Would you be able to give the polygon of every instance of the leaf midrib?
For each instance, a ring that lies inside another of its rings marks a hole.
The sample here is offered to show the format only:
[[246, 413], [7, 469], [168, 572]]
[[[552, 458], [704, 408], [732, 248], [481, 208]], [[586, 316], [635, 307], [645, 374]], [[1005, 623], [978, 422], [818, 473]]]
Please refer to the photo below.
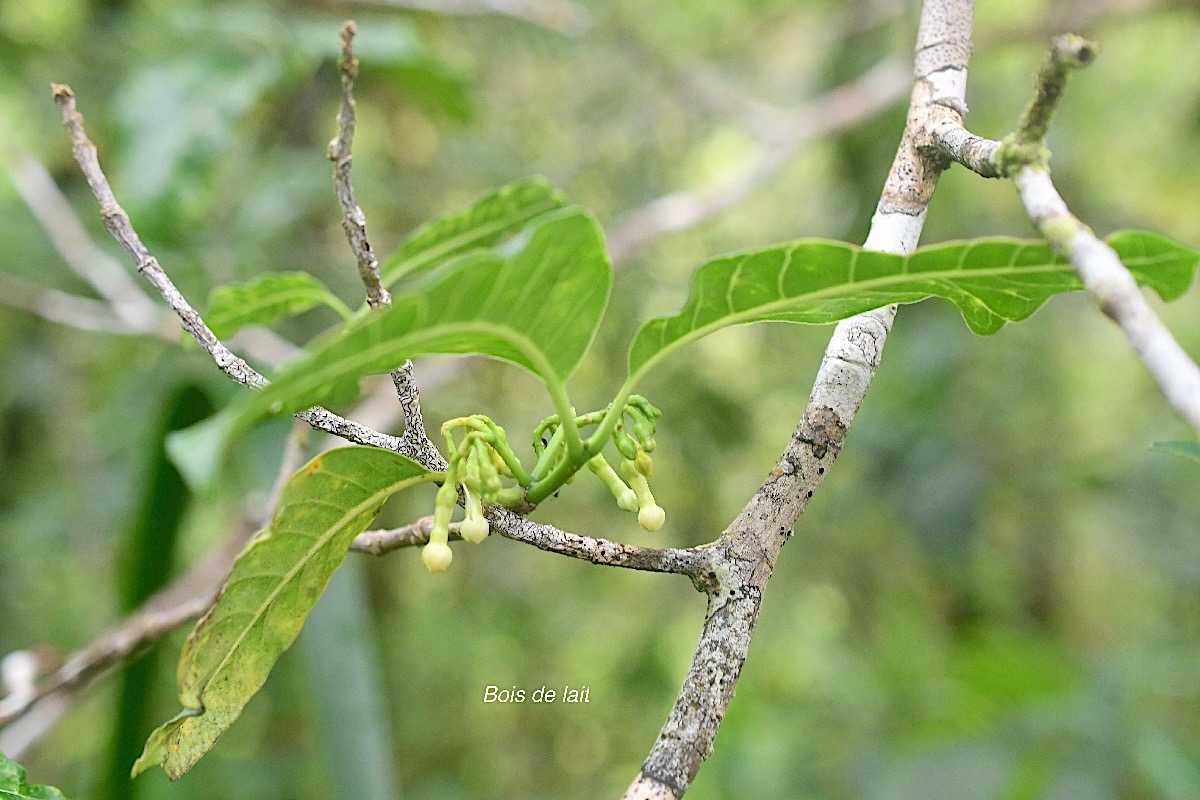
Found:
[[357, 367], [386, 354], [393, 349], [398, 339], [403, 339], [418, 347], [424, 342], [436, 339], [443, 335], [443, 329], [448, 328], [465, 333], [484, 333], [493, 335], [511, 344], [527, 359], [546, 384], [563, 380], [531, 339], [516, 333], [514, 329], [492, 323], [472, 321], [468, 322], [445, 322], [385, 340], [358, 352], [355, 358], [337, 360], [324, 369], [310, 370], [304, 374], [305, 380], [289, 386], [293, 393], [302, 395], [314, 388], [348, 374], [358, 374]]
[[406, 275], [418, 268], [471, 240], [484, 237], [510, 226], [522, 223], [557, 207], [552, 199], [547, 199], [535, 206], [527, 207], [527, 212], [519, 216], [496, 220], [451, 237], [407, 259], [402, 259], [388, 269], [383, 281], [385, 287], [389, 288]]
[[302, 566], [306, 565], [316, 553], [350, 522], [370, 509], [372, 505], [405, 488], [406, 484], [419, 482], [427, 479], [428, 475], [419, 475], [394, 482], [372, 494], [344, 514], [335, 525], [330, 528], [324, 536], [318, 537], [302, 558], [297, 560], [289, 570], [283, 574], [277, 585], [255, 611], [249, 623], [245, 625], [222, 659], [212, 671], [201, 689], [194, 695], [203, 702], [204, 694], [228, 664], [250, 631], [263, 616], [282, 590], [295, 576]]
[[315, 303], [320, 304], [328, 302], [328, 291], [317, 287], [295, 287], [273, 295], [269, 300], [257, 295], [253, 298], [235, 307], [234, 313], [224, 317], [217, 315], [217, 320], [226, 322], [243, 318], [250, 314], [269, 307], [282, 304], [294, 299], [312, 299]]
[[[905, 272], [862, 281], [848, 282], [807, 293], [782, 298], [745, 310], [731, 313], [701, 327], [693, 327], [682, 336], [663, 345], [634, 371], [629, 380], [631, 384], [639, 381], [650, 368], [679, 348], [716, 330], [769, 315], [799, 300], [819, 300], [837, 296], [849, 290], [871, 290], [897, 283], [933, 280], [947, 281], [957, 277], [1009, 277], [1015, 275], [1067, 271], [1074, 272], [1068, 262], [1055, 261], [1044, 264], [1021, 267], [1004, 266], [991, 268], [965, 270], [960, 265], [957, 269], [915, 273]], [[1142, 267], [1153, 260], [1148, 257], [1129, 258], [1127, 262]], [[906, 269], [911, 257], [905, 257], [904, 264]], [[667, 320], [676, 319], [676, 315], [658, 319]], [[697, 291], [702, 291], [702, 285], [697, 285]]]

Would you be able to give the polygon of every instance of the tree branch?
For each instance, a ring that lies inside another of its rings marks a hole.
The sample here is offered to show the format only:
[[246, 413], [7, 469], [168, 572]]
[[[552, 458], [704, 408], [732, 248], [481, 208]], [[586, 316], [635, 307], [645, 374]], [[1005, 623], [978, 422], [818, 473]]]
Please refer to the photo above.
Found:
[[[86, 331], [123, 335], [144, 335], [150, 332], [140, 327], [134, 328], [125, 320], [115, 314], [113, 308], [104, 302], [36, 285], [6, 274], [0, 274], [0, 303], [23, 310], [53, 322]], [[161, 335], [161, 329], [154, 331], [155, 335]]]
[[334, 183], [337, 196], [343, 210], [343, 225], [350, 247], [356, 258], [359, 274], [367, 292], [367, 302], [373, 308], [390, 305], [390, 293], [381, 285], [379, 264], [367, 237], [365, 215], [357, 203], [351, 177], [352, 157], [352, 145], [356, 124], [355, 101], [353, 95], [353, 86], [358, 73], [359, 63], [353, 52], [353, 40], [356, 30], [354, 22], [349, 20], [343, 24], [341, 32], [342, 49], [339, 63], [341, 79], [341, 102], [338, 117], [338, 133], [328, 146], [328, 157], [334, 164]]
[[[213, 359], [221, 371], [240, 384], [253, 388], [260, 388], [268, 384], [265, 378], [227, 348], [204, 323], [201, 317], [178, 290], [157, 261], [148, 251], [133, 228], [127, 214], [117, 202], [98, 161], [96, 148], [87, 136], [72, 90], [65, 85], [53, 84], [54, 99], [60, 108], [73, 145], [73, 154], [85, 176], [99, 205], [106, 228], [125, 249], [139, 272], [153, 285], [175, 313], [183, 326]], [[295, 415], [314, 427], [355, 443], [386, 448], [414, 458], [419, 454], [410, 452], [400, 439], [371, 429], [319, 407], [314, 407]]]
[[[357, 76], [359, 63], [353, 51], [353, 43], [356, 27], [352, 20], [346, 20], [340, 34], [342, 46], [339, 64], [341, 76], [341, 102], [338, 117], [338, 132], [328, 147], [328, 157], [335, 163], [334, 178], [335, 190], [343, 211], [343, 226], [349, 246], [357, 261], [359, 274], [367, 293], [367, 302], [372, 309], [391, 305], [391, 296], [381, 283], [379, 264], [367, 236], [365, 214], [356, 202], [352, 179], [352, 151], [356, 122], [355, 101], [353, 95], [354, 82]], [[436, 471], [445, 471], [445, 460], [429, 439], [423, 423], [418, 388], [413, 379], [413, 364], [408, 359], [399, 369], [390, 372], [405, 421], [405, 428], [401, 443], [405, 454], [417, 454], [419, 462]]]
[[[707, 548], [646, 548], [570, 533], [547, 525], [536, 523], [512, 511], [496, 506], [488, 509], [487, 514], [494, 529], [507, 538], [534, 546], [545, 551], [580, 559], [599, 565], [685, 575], [697, 580], [704, 580], [709, 561]], [[427, 516], [399, 528], [367, 531], [354, 539], [351, 550], [378, 556], [402, 548], [428, 544], [433, 517]], [[450, 540], [459, 540], [459, 522], [450, 525]]]
[[1044, 139], [1070, 71], [1088, 65], [1096, 56], [1096, 46], [1079, 36], [1057, 36], [1036, 75], [1034, 96], [1022, 115], [1016, 131], [1001, 141], [984, 139], [968, 132], [958, 120], [946, 116], [928, 130], [930, 146], [985, 177], [1010, 177], [1031, 220], [1059, 255], [1068, 259], [1104, 313], [1122, 329], [1135, 352], [1156, 381], [1164, 397], [1179, 416], [1188, 423], [1200, 439], [1200, 369], [1157, 316], [1134, 279], [1114, 251], [1070, 211], [1052, 181]]
[[[686, 678], [666, 722], [642, 768], [624, 796], [626, 800], [671, 800], [682, 796], [708, 756], [746, 658], [765, 589], [782, 546], [792, 536], [792, 528], [835, 460], [881, 359], [881, 352], [896, 312], [894, 305], [840, 322], [826, 350], [806, 411], [772, 474], [711, 549], [713, 581], [705, 587], [709, 597], [703, 631]], [[908, 121], [865, 245], [869, 249], [906, 254], [916, 248], [927, 207], [941, 171], [941, 163], [918, 150], [916, 135], [936, 106], [957, 114], [964, 106], [966, 71], [971, 51], [971, 0], [925, 0], [917, 38], [913, 88]]]

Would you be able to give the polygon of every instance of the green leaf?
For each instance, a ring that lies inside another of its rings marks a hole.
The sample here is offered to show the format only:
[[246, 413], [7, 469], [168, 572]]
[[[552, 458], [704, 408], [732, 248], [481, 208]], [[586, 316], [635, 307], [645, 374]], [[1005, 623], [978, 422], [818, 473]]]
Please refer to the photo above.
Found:
[[227, 338], [246, 325], [268, 325], [323, 304], [328, 306], [345, 319], [351, 315], [347, 307], [317, 279], [305, 272], [281, 272], [267, 274], [248, 282], [215, 288], [210, 295], [204, 320], [218, 338]]
[[540, 215], [563, 207], [562, 196], [543, 178], [535, 177], [507, 185], [478, 199], [465, 209], [445, 215], [415, 230], [382, 265], [383, 285], [390, 287], [402, 278], [414, 276], [431, 270], [453, 257], [474, 249], [491, 247], [522, 230], [527, 224]]
[[355, 536], [364, 530], [390, 495], [411, 485], [439, 477], [397, 453], [369, 447], [346, 447], [319, 455], [289, 479], [270, 526], [241, 553], [216, 603], [197, 624], [184, 647], [177, 674], [183, 712], [152, 733], [142, 756], [133, 767], [133, 776], [158, 763], [172, 780], [186, 773], [236, 719], [245, 705], [264, 683], [275, 662], [296, 638], [308, 613], [322, 593], [335, 569], [342, 563]]
[[229, 441], [267, 415], [297, 412], [335, 398], [345, 400], [346, 385], [365, 375], [386, 372], [423, 353], [480, 353], [515, 363], [538, 375], [555, 395], [589, 347], [606, 305], [613, 275], [598, 223], [582, 210], [570, 208], [540, 217], [501, 254], [484, 251], [469, 253], [432, 276], [414, 292], [394, 295], [392, 305], [354, 321], [340, 336], [328, 338], [306, 357], [288, 364], [263, 390], [247, 393], [218, 416], [173, 436], [167, 447], [191, 481], [203, 486], [211, 478]]
[[64, 796], [58, 789], [43, 785], [30, 785], [25, 782], [25, 771], [21, 766], [0, 752], [0, 800], [64, 800]]
[[[935, 295], [954, 302], [972, 330], [983, 335], [995, 332], [1007, 322], [1026, 319], [1052, 295], [1083, 288], [1073, 269], [1043, 242], [1008, 239], [985, 239], [932, 245], [907, 256], [871, 252], [838, 241], [802, 240], [764, 250], [740, 253], [708, 261], [695, 274], [689, 298], [678, 315], [648, 321], [635, 337], [628, 360], [632, 383], [667, 355], [692, 341], [730, 325], [772, 320], [827, 324], [886, 304], [915, 302]], [[1150, 286], [1167, 301], [1181, 296], [1193, 280], [1200, 252], [1150, 232], [1131, 231], [1114, 234], [1108, 241], [1141, 285]]]
[[1194, 442], [1182, 441], [1165, 441], [1154, 443], [1152, 447], [1157, 450], [1161, 450], [1183, 458], [1198, 462], [1200, 462], [1200, 444]]

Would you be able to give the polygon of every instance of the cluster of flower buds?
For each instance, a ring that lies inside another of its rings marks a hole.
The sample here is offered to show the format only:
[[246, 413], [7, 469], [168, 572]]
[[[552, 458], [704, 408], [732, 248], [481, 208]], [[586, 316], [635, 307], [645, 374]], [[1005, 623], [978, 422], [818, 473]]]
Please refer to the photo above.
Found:
[[608, 463], [603, 454], [596, 455], [588, 461], [588, 467], [609, 489], [621, 509], [630, 512], [637, 512], [639, 523], [646, 531], [655, 532], [661, 529], [665, 521], [665, 512], [656, 502], [647, 481], [654, 471], [650, 454], [655, 448], [656, 420], [662, 413], [643, 397], [633, 394], [626, 403], [620, 419], [613, 430], [612, 438], [620, 457], [620, 474]]
[[[489, 525], [483, 511], [484, 503], [514, 506], [521, 504], [530, 478], [510, 449], [503, 429], [481, 414], [447, 421], [441, 428], [447, 443], [449, 456], [445, 481], [437, 492], [430, 538], [422, 552], [422, 562], [433, 573], [445, 570], [452, 562], [452, 552], [448, 544], [450, 518], [462, 492], [466, 513], [458, 531], [463, 540], [476, 544], [486, 539], [489, 533]], [[461, 442], [455, 443], [452, 434], [457, 428], [466, 430]], [[515, 479], [519, 485], [505, 487], [503, 478]]]

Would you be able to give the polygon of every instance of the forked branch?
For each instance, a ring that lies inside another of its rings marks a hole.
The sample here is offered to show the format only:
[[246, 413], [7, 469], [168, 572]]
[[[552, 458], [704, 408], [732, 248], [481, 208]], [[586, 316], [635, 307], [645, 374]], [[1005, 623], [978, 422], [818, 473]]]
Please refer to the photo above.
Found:
[[[791, 538], [794, 525], [835, 461], [878, 365], [896, 310], [892, 305], [840, 322], [827, 348], [804, 414], [776, 468], [711, 550], [711, 579], [704, 587], [710, 597], [703, 630], [686, 678], [666, 722], [640, 772], [624, 795], [625, 800], [672, 800], [683, 796], [709, 754], [747, 655], [766, 586], [783, 545]], [[925, 0], [917, 36], [914, 83], [907, 124], [864, 247], [894, 253], [909, 253], [916, 248], [928, 205], [941, 171], [941, 159], [918, 147], [919, 132], [940, 109], [959, 116], [964, 105], [967, 66], [971, 50], [971, 22], [973, 7], [971, 0]]]
[[1011, 178], [1032, 222], [1060, 256], [1068, 259], [1102, 311], [1118, 325], [1176, 413], [1189, 424], [1200, 439], [1200, 368], [1156, 315], [1135, 280], [1114, 251], [1069, 210], [1050, 177], [1049, 153], [1044, 140], [1070, 71], [1090, 64], [1097, 54], [1096, 45], [1075, 35], [1056, 36], [1036, 76], [1034, 97], [1025, 110], [1015, 132], [999, 141], [984, 139], [968, 132], [959, 121], [945, 115], [927, 130], [928, 145], [983, 176]]

